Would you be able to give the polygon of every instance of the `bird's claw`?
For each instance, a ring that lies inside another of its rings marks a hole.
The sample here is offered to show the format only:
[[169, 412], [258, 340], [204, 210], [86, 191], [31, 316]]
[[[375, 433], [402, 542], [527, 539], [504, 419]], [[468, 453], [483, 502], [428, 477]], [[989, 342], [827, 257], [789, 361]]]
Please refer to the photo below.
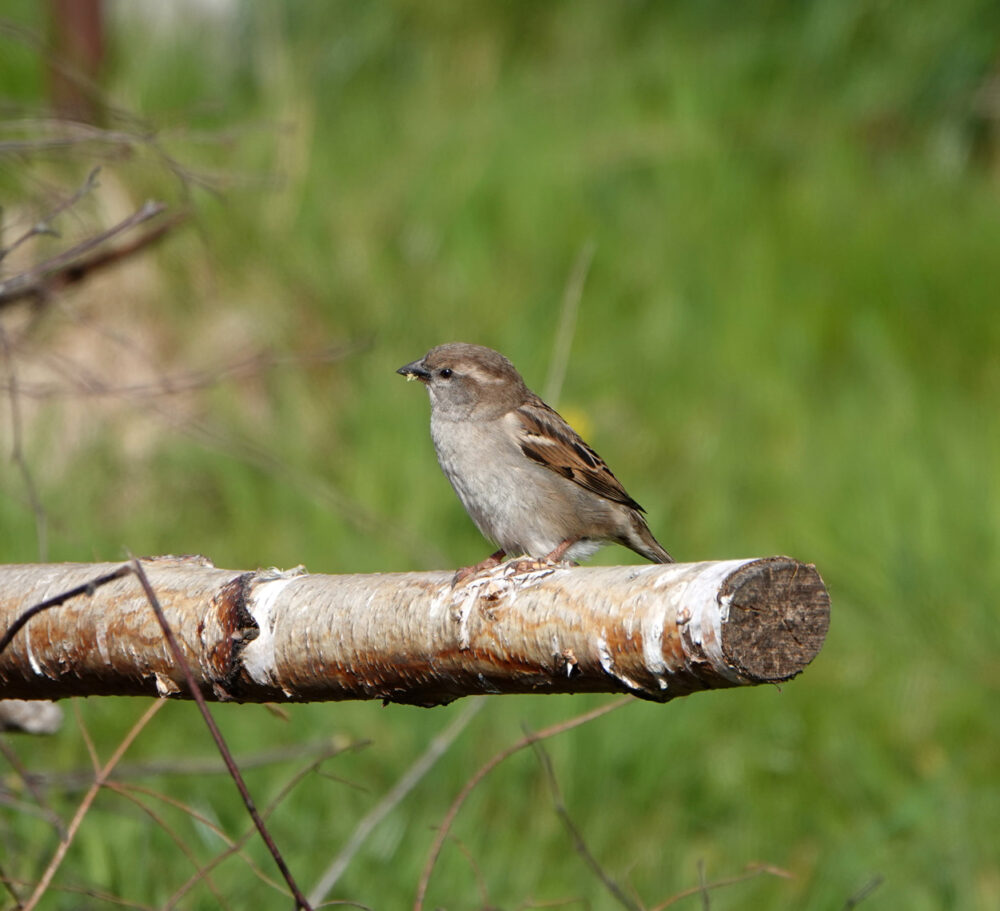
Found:
[[[504, 575], [511, 575], [524, 574], [557, 568], [576, 567], [580, 564], [570, 560], [560, 559], [553, 559], [552, 554], [539, 558], [524, 556], [507, 561], [504, 565]], [[505, 553], [498, 552], [472, 566], [461, 568], [454, 575], [452, 579], [452, 588], [456, 587], [467, 580], [491, 571], [503, 563]]]
[[454, 588], [460, 583], [483, 572], [493, 569], [501, 563], [505, 556], [505, 552], [501, 550], [496, 552], [473, 566], [465, 567], [457, 570], [452, 579], [452, 587]]
[[580, 565], [573, 561], [567, 560], [554, 560], [547, 556], [541, 558], [523, 557], [508, 562], [511, 574], [518, 574], [535, 572], [548, 569], [575, 567]]

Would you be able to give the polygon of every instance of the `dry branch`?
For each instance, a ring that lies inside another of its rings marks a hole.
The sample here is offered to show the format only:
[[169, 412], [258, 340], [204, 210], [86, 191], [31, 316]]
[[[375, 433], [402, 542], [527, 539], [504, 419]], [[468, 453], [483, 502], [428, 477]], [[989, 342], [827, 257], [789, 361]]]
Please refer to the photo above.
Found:
[[[443, 704], [462, 696], [489, 693], [627, 692], [661, 702], [699, 690], [787, 680], [801, 672], [821, 648], [829, 623], [829, 597], [815, 567], [783, 557], [688, 564], [577, 568], [556, 566], [518, 574], [510, 563], [453, 588], [450, 572], [328, 576], [276, 571], [240, 572], [215, 568], [203, 558], [164, 558], [143, 561], [144, 567], [202, 693], [208, 699], [261, 702], [374, 699], [423, 705]], [[188, 695], [183, 673], [173, 658], [137, 579], [125, 575], [87, 593], [86, 582], [115, 572], [110, 564], [0, 565], [0, 630], [8, 630], [29, 607], [81, 586], [81, 595], [32, 617], [0, 656], [0, 697], [42, 699], [81, 695]]]
[[184, 211], [175, 213], [129, 242], [113, 248], [105, 247], [110, 241], [166, 211], [166, 204], [148, 200], [141, 208], [117, 224], [26, 270], [0, 282], [0, 309], [23, 299], [42, 299], [89, 276], [94, 271], [114, 264], [129, 257], [164, 237], [168, 232], [188, 218], [190, 214]]

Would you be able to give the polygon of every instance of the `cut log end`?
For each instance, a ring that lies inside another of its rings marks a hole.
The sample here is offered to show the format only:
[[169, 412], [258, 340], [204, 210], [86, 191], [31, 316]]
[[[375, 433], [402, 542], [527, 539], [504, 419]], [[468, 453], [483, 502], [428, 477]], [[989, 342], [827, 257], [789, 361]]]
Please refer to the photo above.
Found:
[[725, 659], [744, 676], [756, 682], [779, 682], [793, 678], [810, 663], [822, 647], [830, 623], [830, 597], [815, 565], [802, 563], [786, 557], [772, 557], [751, 562], [741, 567], [728, 578], [720, 590], [720, 601], [729, 600], [728, 616], [722, 626], [722, 648]]

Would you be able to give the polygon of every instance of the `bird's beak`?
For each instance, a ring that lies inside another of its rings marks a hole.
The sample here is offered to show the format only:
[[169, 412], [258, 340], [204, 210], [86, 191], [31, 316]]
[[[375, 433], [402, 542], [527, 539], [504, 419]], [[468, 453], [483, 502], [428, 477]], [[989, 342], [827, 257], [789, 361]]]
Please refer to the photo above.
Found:
[[431, 376], [430, 372], [423, 366], [423, 359], [405, 365], [397, 369], [397, 373], [406, 377], [407, 381], [417, 379], [423, 382], [427, 382]]

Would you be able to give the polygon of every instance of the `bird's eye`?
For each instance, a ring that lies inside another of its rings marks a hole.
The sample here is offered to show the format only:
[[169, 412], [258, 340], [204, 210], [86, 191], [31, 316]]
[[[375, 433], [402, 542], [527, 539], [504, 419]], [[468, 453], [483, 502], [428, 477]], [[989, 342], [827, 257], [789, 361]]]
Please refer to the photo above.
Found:
[[439, 377], [446, 379], [450, 378], [453, 374], [452, 368], [444, 368], [439, 371]]

